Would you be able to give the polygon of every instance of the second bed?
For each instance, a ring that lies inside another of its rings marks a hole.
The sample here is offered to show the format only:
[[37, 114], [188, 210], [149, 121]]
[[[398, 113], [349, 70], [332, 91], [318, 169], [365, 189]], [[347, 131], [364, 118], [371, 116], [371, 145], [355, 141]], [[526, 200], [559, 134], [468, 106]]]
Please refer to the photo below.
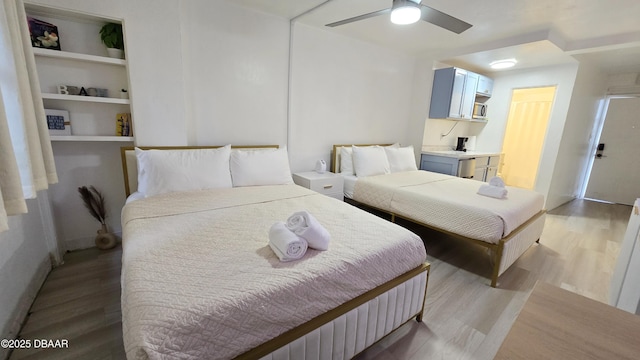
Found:
[[[543, 196], [537, 192], [507, 186], [509, 196], [504, 199], [497, 199], [476, 194], [483, 182], [425, 171], [418, 170], [399, 172], [375, 176], [357, 177], [353, 175], [344, 175], [345, 183], [345, 196], [348, 202], [364, 205], [390, 214], [393, 222], [396, 216], [436, 230], [442, 233], [469, 241], [490, 249], [494, 267], [491, 278], [491, 285], [495, 288], [499, 276], [503, 273], [535, 242], [540, 238], [544, 225], [545, 216]], [[341, 162], [340, 149], [352, 145], [334, 145], [332, 167], [332, 171], [339, 172]]]

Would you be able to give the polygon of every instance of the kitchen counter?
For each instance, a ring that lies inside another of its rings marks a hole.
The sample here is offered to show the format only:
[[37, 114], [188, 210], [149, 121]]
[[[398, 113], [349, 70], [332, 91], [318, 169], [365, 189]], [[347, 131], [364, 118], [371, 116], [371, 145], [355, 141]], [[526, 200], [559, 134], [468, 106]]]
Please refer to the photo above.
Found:
[[449, 150], [443, 151], [422, 151], [420, 154], [441, 156], [454, 158], [461, 159], [465, 159], [477, 157], [494, 156], [499, 156], [502, 154], [499, 152], [491, 152], [469, 151], [465, 152], [461, 151]]

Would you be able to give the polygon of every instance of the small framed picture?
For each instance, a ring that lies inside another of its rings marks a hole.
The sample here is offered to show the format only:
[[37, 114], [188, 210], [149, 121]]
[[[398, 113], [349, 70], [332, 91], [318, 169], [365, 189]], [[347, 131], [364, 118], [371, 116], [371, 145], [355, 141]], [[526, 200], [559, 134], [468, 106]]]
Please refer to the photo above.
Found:
[[55, 50], [61, 50], [59, 38], [58, 28], [54, 25], [41, 20], [30, 17], [27, 17], [27, 20], [29, 28], [32, 46], [37, 47]]
[[45, 112], [50, 136], [51, 135], [71, 135], [71, 127], [69, 115], [69, 112], [65, 110], [45, 109]]

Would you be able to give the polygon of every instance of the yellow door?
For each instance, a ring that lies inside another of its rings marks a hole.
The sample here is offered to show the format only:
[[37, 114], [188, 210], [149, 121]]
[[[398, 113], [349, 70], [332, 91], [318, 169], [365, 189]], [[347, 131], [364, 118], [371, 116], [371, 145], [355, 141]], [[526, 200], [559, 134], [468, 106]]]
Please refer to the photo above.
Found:
[[501, 171], [501, 175], [507, 185], [529, 189], [534, 189], [543, 145], [556, 88], [556, 86], [549, 87], [522, 89], [513, 90], [511, 103], [502, 150], [504, 154]]

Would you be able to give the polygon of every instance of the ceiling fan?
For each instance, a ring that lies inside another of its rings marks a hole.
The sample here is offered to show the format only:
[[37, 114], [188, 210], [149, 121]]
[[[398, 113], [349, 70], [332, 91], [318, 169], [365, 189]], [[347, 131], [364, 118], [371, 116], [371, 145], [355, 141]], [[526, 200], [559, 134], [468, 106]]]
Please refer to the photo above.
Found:
[[392, 0], [392, 7], [385, 9], [357, 16], [328, 24], [324, 26], [334, 27], [365, 19], [381, 15], [390, 13], [392, 22], [398, 24], [408, 24], [416, 22], [421, 19], [425, 21], [453, 32], [459, 34], [471, 27], [472, 25], [454, 17], [425, 5], [421, 4], [421, 0]]

